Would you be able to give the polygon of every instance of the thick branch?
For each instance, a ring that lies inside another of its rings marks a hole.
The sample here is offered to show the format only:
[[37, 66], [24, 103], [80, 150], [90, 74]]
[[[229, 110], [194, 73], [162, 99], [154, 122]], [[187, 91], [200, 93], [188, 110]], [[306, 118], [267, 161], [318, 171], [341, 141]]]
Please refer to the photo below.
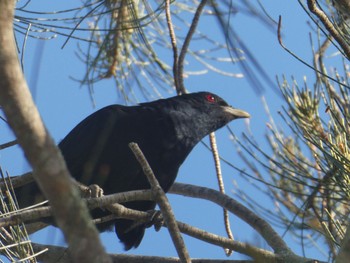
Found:
[[[130, 201], [148, 200], [152, 200], [152, 195], [150, 190], [137, 190], [109, 195], [96, 198], [91, 198], [86, 200], [88, 208], [91, 209], [109, 207], [113, 204], [118, 203], [124, 203]], [[0, 218], [0, 227], [6, 227], [12, 225], [16, 225], [21, 223], [32, 222], [36, 222], [43, 218], [52, 216], [52, 210], [50, 206], [41, 207], [28, 209], [19, 210], [8, 215], [6, 217]], [[116, 215], [117, 217], [131, 219], [148, 222], [150, 219], [151, 215], [145, 212], [129, 209], [121, 205], [118, 205], [122, 207]]]
[[15, 188], [22, 186], [33, 181], [34, 181], [33, 175], [32, 172], [30, 172], [23, 174], [24, 175], [9, 177], [11, 178], [0, 179], [0, 189], [2, 190], [6, 190], [7, 188], [7, 183], [11, 183], [14, 189]]
[[[53, 263], [63, 263], [71, 262], [70, 257], [68, 253], [66, 248], [57, 246], [50, 246], [38, 244], [32, 244], [32, 245], [35, 252], [39, 252], [48, 247], [48, 251], [45, 253], [40, 255], [37, 259], [44, 262], [48, 263], [52, 262]], [[114, 262], [141, 263], [179, 263], [180, 259], [172, 257], [162, 257], [152, 256], [132, 255], [120, 254], [118, 255], [112, 254], [110, 255]], [[251, 263], [254, 261], [248, 260], [235, 260], [213, 259], [192, 259], [192, 263]]]
[[[255, 229], [275, 251], [275, 258], [270, 258], [271, 255], [267, 254], [261, 254], [261, 258], [259, 258], [259, 252], [253, 247], [254, 249], [253, 255], [249, 250], [249, 245], [247, 251], [250, 253], [244, 252], [244, 253], [254, 257], [257, 262], [270, 262], [266, 260], [272, 260], [271, 262], [315, 262], [315, 260], [301, 257], [293, 253], [288, 247], [282, 239], [272, 228], [268, 223], [244, 206], [233, 199], [215, 190], [204, 187], [178, 183], [175, 183], [169, 191], [171, 193], [179, 194], [187, 196], [209, 200], [217, 204], [231, 212]], [[227, 240], [233, 243], [236, 241]]]
[[308, 0], [307, 2], [309, 10], [318, 17], [328, 31], [332, 36], [339, 44], [344, 52], [348, 60], [350, 60], [350, 48], [346, 41], [343, 38], [336, 29], [328, 18], [326, 14], [317, 6], [317, 1], [315, 0]]
[[192, 185], [186, 185], [177, 183], [172, 186], [169, 192], [197, 198], [200, 198], [212, 201], [213, 202], [228, 210], [240, 218], [245, 222], [255, 229], [266, 241], [274, 250], [277, 253], [291, 251], [282, 239], [271, 227], [267, 222], [255, 214], [250, 210], [244, 206], [233, 199], [215, 190], [203, 187], [196, 186]]
[[[214, 245], [233, 250], [251, 257], [255, 259], [255, 262], [262, 262], [266, 263], [273, 262], [313, 262], [312, 260], [300, 257], [287, 251], [287, 253], [275, 254], [273, 252], [255, 247], [247, 243], [231, 240], [227, 238], [216, 235], [197, 228], [181, 222], [177, 222], [180, 231], [192, 237]], [[107, 207], [116, 202], [120, 202], [124, 203], [128, 201], [147, 200], [153, 200], [151, 190], [138, 190], [95, 198], [87, 199], [88, 207], [91, 209], [98, 207]], [[0, 227], [6, 226], [10, 223], [18, 223], [25, 219], [30, 219], [32, 220], [39, 219], [39, 215], [45, 217], [50, 216], [50, 209], [46, 207], [44, 208], [39, 208], [34, 210], [35, 213], [25, 212], [19, 212], [8, 219], [6, 218], [0, 219]], [[149, 222], [151, 214], [141, 211], [134, 210], [123, 207], [115, 217], [110, 218], [110, 220], [114, 220], [116, 218], [124, 218]], [[204, 195], [206, 200], [222, 200], [215, 202], [220, 205], [225, 204], [229, 207], [227, 198], [231, 200], [230, 198], [214, 190], [211, 191], [204, 191], [200, 194]], [[179, 194], [192, 196], [187, 193], [198, 192], [194, 189], [207, 189], [200, 187], [195, 187], [190, 185], [176, 184], [174, 188]], [[141, 258], [137, 258], [135, 262], [140, 262]], [[152, 262], [148, 257], [145, 262]], [[68, 252], [61, 250], [61, 253]], [[222, 262], [214, 260], [213, 262]], [[36, 213], [36, 217], [32, 217]]]
[[[263, 259], [265, 263], [274, 262], [275, 256], [272, 252], [257, 248], [245, 243], [231, 240], [205, 231], [181, 222], [176, 222], [181, 232], [198, 239], [215, 245], [242, 253], [255, 258]], [[89, 209], [108, 207], [117, 202], [122, 203], [141, 200], [153, 200], [151, 190], [136, 190], [138, 191], [133, 191], [109, 195], [97, 198], [86, 199]], [[50, 207], [42, 207], [28, 210], [29, 211], [19, 211], [0, 220], [0, 227], [5, 227], [11, 225], [15, 225], [20, 223], [24, 223], [28, 221], [35, 222], [40, 221], [40, 218], [52, 216]], [[151, 214], [141, 211], [134, 210], [118, 205], [124, 208], [118, 210], [117, 214], [111, 220], [118, 218], [125, 218], [140, 221], [149, 222], [151, 218]]]
[[34, 104], [20, 67], [18, 61], [12, 24], [14, 12], [14, 5], [15, 1], [5, 0], [0, 0], [0, 102], [9, 124], [13, 130], [24, 152], [34, 171], [34, 176], [46, 197], [48, 198], [53, 208], [57, 223], [63, 231], [70, 248], [73, 259], [77, 262], [110, 262], [109, 257], [105, 254], [104, 249], [100, 243], [98, 233], [92, 222], [85, 205], [81, 200], [78, 192], [75, 187], [71, 182], [70, 177], [62, 156], [47, 131]]

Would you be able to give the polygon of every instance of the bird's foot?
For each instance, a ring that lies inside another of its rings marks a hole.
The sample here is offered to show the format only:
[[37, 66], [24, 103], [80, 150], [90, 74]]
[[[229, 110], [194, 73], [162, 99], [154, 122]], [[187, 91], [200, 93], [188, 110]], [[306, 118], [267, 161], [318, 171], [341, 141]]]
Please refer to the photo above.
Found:
[[157, 231], [161, 230], [160, 229], [164, 224], [164, 220], [162, 214], [159, 210], [150, 210], [146, 211], [150, 214], [150, 221], [145, 224], [146, 228], [148, 228], [152, 226], [154, 226], [155, 230]]
[[85, 188], [84, 191], [83, 196], [86, 198], [93, 198], [102, 197], [103, 195], [103, 189], [99, 186], [96, 184], [92, 184]]

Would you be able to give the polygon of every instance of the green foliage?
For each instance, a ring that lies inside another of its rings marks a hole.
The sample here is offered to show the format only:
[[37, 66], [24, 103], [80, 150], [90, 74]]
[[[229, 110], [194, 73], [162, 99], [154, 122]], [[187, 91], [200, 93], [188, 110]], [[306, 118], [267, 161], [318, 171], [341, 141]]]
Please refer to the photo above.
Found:
[[[253, 181], [257, 188], [269, 196], [275, 206], [276, 216], [269, 215], [268, 219], [275, 223], [284, 225], [286, 229], [298, 237], [304, 245], [322, 236], [328, 245], [331, 256], [335, 256], [349, 224], [348, 220], [350, 211], [350, 180], [349, 176], [350, 168], [349, 150], [350, 144], [349, 108], [350, 110], [349, 73], [345, 61], [343, 75], [335, 71], [333, 81], [328, 79], [327, 75], [316, 74], [315, 84], [310, 88], [305, 80], [302, 88], [294, 78], [290, 84], [285, 77], [278, 83], [287, 106], [279, 114], [284, 123], [277, 126], [270, 114], [269, 131], [266, 137], [272, 154], [261, 148], [252, 137], [245, 136], [245, 141], [238, 144], [244, 149], [246, 154], [240, 153], [243, 159], [259, 181]], [[320, 64], [320, 68], [325, 68], [325, 64]], [[265, 183], [265, 187], [261, 187], [261, 182]], [[264, 213], [271, 213], [266, 209]], [[247, 152], [252, 158], [247, 157]], [[259, 210], [265, 210], [260, 206]], [[249, 146], [245, 146], [247, 141]]]

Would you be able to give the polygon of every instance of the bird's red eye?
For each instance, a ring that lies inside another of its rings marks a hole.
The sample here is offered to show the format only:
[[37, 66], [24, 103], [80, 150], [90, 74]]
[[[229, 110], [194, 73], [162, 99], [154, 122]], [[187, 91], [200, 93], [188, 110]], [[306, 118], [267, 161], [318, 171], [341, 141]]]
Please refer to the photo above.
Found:
[[215, 102], [216, 100], [214, 96], [210, 94], [207, 94], [206, 96], [206, 100], [211, 103]]

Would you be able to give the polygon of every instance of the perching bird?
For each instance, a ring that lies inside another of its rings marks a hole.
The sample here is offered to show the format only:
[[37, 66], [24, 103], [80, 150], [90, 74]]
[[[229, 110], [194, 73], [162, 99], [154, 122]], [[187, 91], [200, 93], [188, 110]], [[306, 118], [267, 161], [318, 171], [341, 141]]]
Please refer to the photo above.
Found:
[[[101, 109], [89, 116], [81, 122], [58, 144], [71, 175], [78, 181], [86, 185], [97, 184], [102, 188], [105, 194], [109, 194], [133, 190], [149, 189], [150, 185], [140, 166], [128, 146], [129, 142], [136, 142], [143, 152], [164, 191], [168, 191], [176, 178], [179, 168], [193, 148], [202, 138], [237, 118], [249, 118], [249, 113], [231, 107], [221, 98], [214, 94], [206, 92], [198, 92], [159, 100], [134, 106], [111, 105]], [[101, 231], [109, 229], [114, 225], [116, 233], [127, 250], [138, 247], [143, 237], [146, 225], [135, 225], [133, 220], [118, 219], [96, 227]], [[33, 184], [16, 191], [18, 201], [21, 208], [30, 205], [39, 189]], [[136, 201], [123, 204], [129, 208], [145, 211], [154, 209], [156, 204], [151, 201]], [[96, 218], [109, 214], [108, 210], [96, 209], [90, 213]]]

